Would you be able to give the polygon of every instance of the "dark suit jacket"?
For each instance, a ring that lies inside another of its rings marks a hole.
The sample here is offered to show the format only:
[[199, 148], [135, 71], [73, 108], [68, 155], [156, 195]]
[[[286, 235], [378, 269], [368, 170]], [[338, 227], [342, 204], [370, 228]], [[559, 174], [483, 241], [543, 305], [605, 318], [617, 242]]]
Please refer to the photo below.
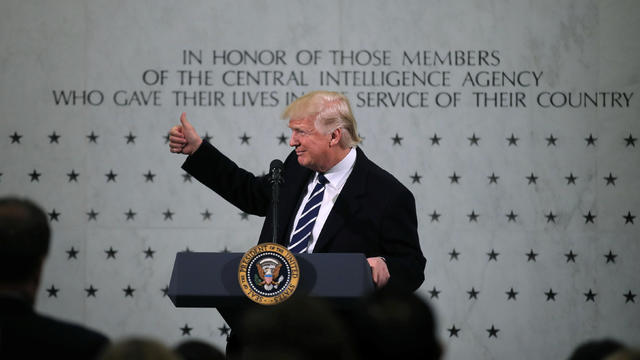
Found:
[[95, 359], [109, 342], [107, 337], [92, 330], [71, 323], [58, 320], [36, 313], [30, 304], [18, 298], [0, 296], [0, 359], [91, 359]]
[[[425, 259], [421, 251], [417, 231], [417, 221], [414, 197], [409, 190], [390, 174], [373, 163], [357, 148], [356, 162], [325, 223], [314, 248], [314, 252], [355, 252], [364, 253], [366, 257], [384, 256], [391, 275], [389, 286], [411, 290], [417, 289], [424, 280]], [[239, 167], [205, 140], [200, 148], [185, 160], [183, 169], [231, 203], [247, 213], [266, 217], [258, 242], [272, 241], [273, 218], [271, 202], [271, 185], [267, 176], [256, 176]], [[284, 183], [280, 186], [277, 226], [277, 243], [287, 245], [297, 209], [313, 171], [300, 166], [293, 150], [284, 163]]]

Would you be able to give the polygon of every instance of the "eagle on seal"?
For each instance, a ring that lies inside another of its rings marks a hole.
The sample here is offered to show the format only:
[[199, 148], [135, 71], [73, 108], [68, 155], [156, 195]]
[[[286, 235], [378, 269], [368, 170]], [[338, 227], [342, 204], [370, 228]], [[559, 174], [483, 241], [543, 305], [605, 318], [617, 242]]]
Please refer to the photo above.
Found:
[[279, 277], [279, 272], [282, 266], [283, 265], [279, 263], [275, 264], [271, 263], [263, 264], [261, 263], [257, 265], [258, 273], [260, 280], [256, 281], [258, 286], [262, 286], [269, 287], [269, 289], [274, 286], [278, 286], [279, 282], [278, 275]]

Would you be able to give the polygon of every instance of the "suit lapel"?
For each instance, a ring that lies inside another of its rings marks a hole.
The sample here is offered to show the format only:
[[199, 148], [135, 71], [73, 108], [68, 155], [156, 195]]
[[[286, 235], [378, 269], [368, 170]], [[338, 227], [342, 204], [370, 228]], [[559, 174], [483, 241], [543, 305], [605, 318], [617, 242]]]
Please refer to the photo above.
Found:
[[339, 231], [346, 224], [350, 217], [358, 211], [361, 205], [360, 197], [364, 195], [367, 176], [367, 164], [368, 160], [360, 148], [356, 148], [357, 153], [354, 167], [339, 195], [324, 225], [314, 248], [314, 252], [325, 252], [327, 247], [331, 242]]
[[301, 195], [309, 179], [313, 173], [311, 170], [303, 167], [298, 164], [296, 159], [294, 159], [295, 164], [288, 169], [285, 175], [285, 182], [280, 189], [280, 196], [278, 220], [278, 243], [286, 245], [288, 241], [289, 230], [297, 209]]

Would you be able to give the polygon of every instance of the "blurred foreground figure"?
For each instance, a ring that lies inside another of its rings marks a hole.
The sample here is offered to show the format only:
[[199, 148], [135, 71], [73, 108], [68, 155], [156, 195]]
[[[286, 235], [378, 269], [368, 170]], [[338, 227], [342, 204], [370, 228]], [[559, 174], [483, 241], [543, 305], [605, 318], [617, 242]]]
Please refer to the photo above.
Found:
[[105, 336], [97, 332], [81, 326], [39, 314], [33, 310], [40, 282], [44, 261], [48, 253], [50, 241], [50, 230], [48, 220], [44, 211], [31, 201], [15, 198], [0, 198], [0, 359], [23, 359], [46, 358], [81, 359], [93, 359], [109, 341]]

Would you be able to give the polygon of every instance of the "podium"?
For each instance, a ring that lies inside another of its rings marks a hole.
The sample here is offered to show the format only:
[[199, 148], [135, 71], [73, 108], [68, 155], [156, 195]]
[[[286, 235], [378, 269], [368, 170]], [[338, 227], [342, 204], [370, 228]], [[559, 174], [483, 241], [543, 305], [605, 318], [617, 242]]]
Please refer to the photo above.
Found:
[[[168, 295], [175, 307], [204, 308], [216, 308], [232, 330], [241, 313], [252, 307], [263, 306], [254, 303], [243, 294], [238, 281], [238, 266], [244, 253], [182, 252], [178, 252], [176, 257], [169, 285]], [[316, 254], [295, 254], [300, 268], [300, 280], [293, 296], [309, 296], [322, 299], [339, 308], [347, 308], [353, 305], [362, 297], [373, 292], [374, 288], [370, 267], [364, 255], [359, 253], [320, 253]]]

